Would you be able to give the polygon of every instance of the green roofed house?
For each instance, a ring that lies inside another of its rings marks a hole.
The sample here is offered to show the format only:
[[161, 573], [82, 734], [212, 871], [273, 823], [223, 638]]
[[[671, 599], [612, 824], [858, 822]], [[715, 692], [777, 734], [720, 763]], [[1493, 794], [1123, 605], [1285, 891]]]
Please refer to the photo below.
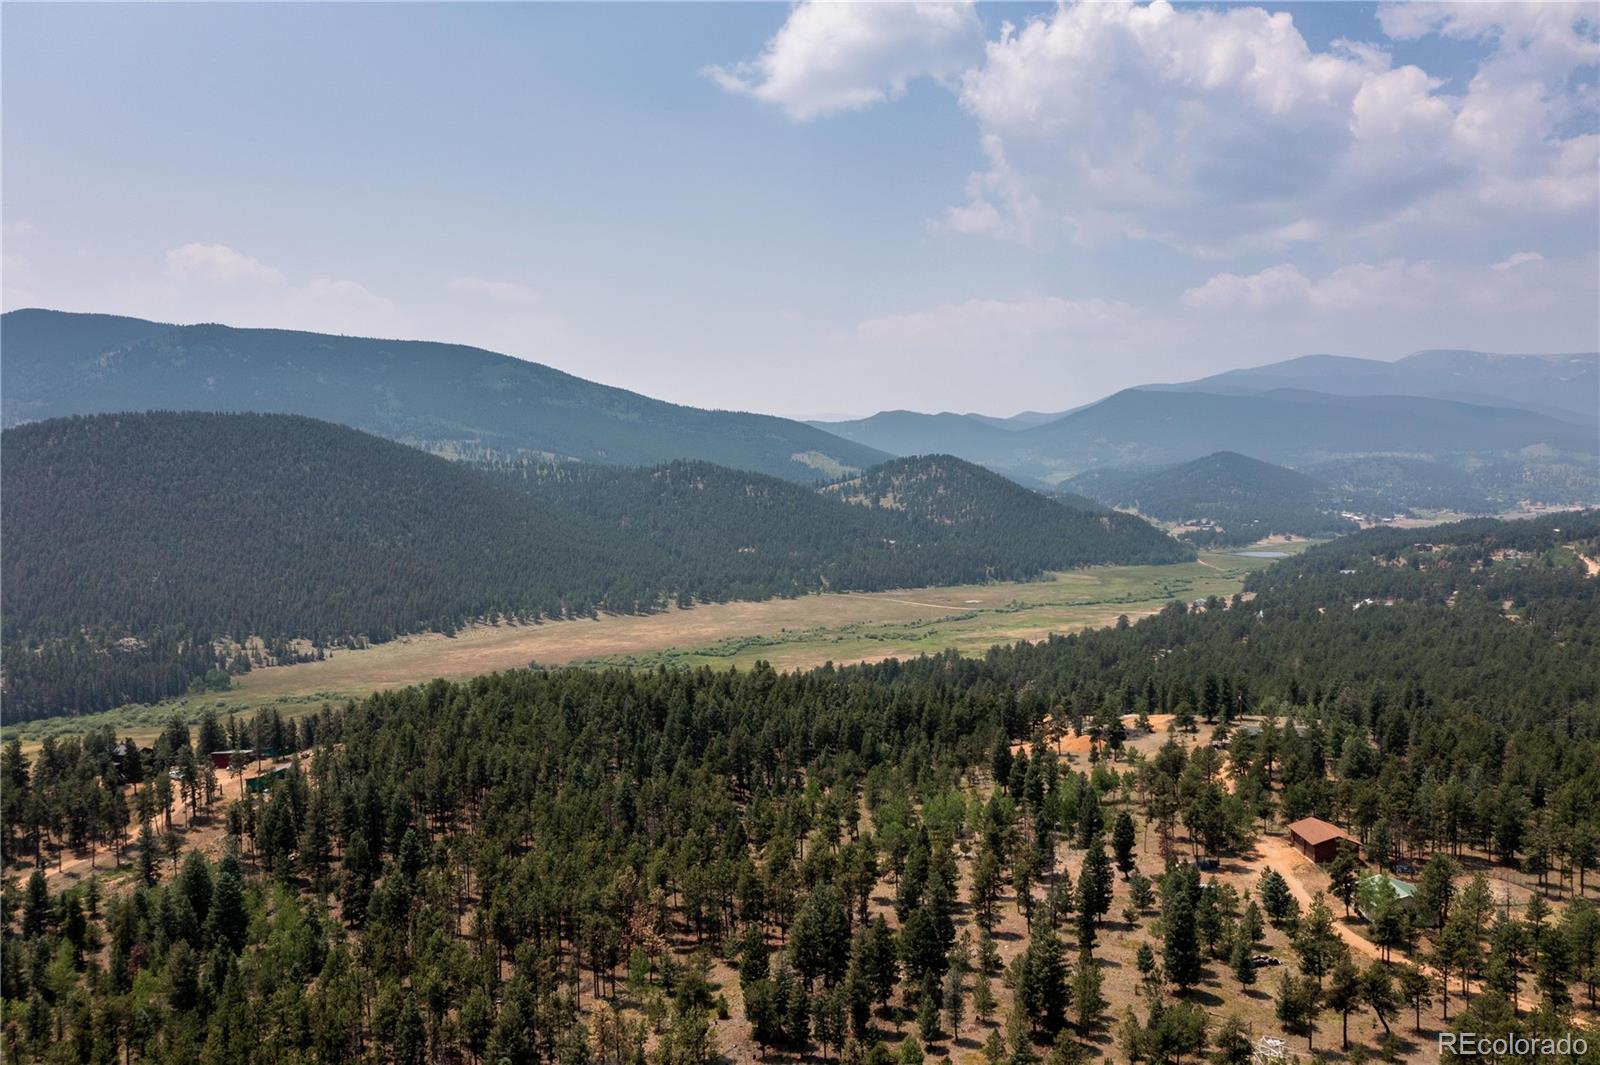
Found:
[[268, 791], [273, 781], [285, 778], [288, 774], [290, 766], [287, 762], [273, 767], [254, 778], [247, 779], [245, 783], [247, 792], [251, 794], [263, 793]]
[[1415, 904], [1416, 885], [1382, 874], [1377, 874], [1362, 879], [1358, 884], [1356, 908], [1361, 915], [1369, 921], [1373, 920], [1384, 895], [1389, 894], [1401, 905], [1409, 908]]

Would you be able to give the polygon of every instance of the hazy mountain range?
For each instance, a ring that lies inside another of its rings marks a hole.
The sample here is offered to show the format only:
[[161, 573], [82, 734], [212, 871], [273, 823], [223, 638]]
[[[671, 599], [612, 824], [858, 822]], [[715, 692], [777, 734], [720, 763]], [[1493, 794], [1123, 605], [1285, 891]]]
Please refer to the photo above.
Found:
[[854, 441], [891, 453], [921, 453], [944, 441], [946, 450], [1011, 474], [1054, 482], [1097, 467], [1182, 462], [1221, 450], [1232, 450], [1275, 463], [1293, 465], [1356, 455], [1395, 453], [1435, 458], [1512, 453], [1534, 448], [1542, 456], [1594, 456], [1597, 430], [1591, 425], [1522, 408], [1478, 405], [1421, 396], [1387, 395], [1349, 396], [1297, 389], [1222, 394], [1198, 391], [1129, 389], [1049, 422], [1018, 429], [999, 428], [965, 415], [920, 415], [897, 410], [857, 421], [818, 426]]
[[[7, 425], [68, 414], [153, 409], [283, 412], [330, 420], [455, 457], [496, 457], [641, 466], [688, 458], [810, 483], [836, 480], [896, 456], [944, 453], [977, 463], [1029, 484], [1056, 485], [1095, 469], [1171, 466], [1225, 451], [1309, 472], [1335, 465], [1341, 481], [1369, 486], [1391, 478], [1404, 461], [1411, 486], [1478, 478], [1475, 497], [1492, 505], [1524, 498], [1547, 502], [1585, 501], [1600, 494], [1600, 355], [1512, 355], [1426, 350], [1393, 363], [1318, 354], [1183, 383], [1129, 389], [1074, 410], [996, 416], [892, 410], [854, 421], [804, 423], [760, 414], [699, 410], [600, 385], [542, 365], [470, 347], [207, 325], [174, 326], [128, 318], [30, 310], [7, 313], [0, 323], [0, 414]], [[1381, 475], [1364, 464], [1382, 462]]]
[[1393, 395], [1419, 396], [1489, 406], [1514, 407], [1553, 415], [1592, 426], [1600, 416], [1600, 357], [1595, 354], [1510, 355], [1461, 350], [1423, 350], [1393, 362], [1320, 354], [1310, 355], [1264, 366], [1234, 370], [1181, 384], [1155, 385], [1150, 389], [1223, 393], [1257, 393], [1287, 388], [1315, 391], [1344, 396]]
[[887, 454], [795, 421], [759, 414], [705, 410], [668, 403], [582, 379], [539, 364], [467, 346], [208, 325], [175, 326], [113, 316], [22, 310], [4, 314], [0, 329], [0, 416], [6, 426], [63, 415], [158, 409], [301, 414], [347, 425], [446, 454], [512, 454], [641, 466], [690, 457], [801, 480], [827, 479], [883, 461]]

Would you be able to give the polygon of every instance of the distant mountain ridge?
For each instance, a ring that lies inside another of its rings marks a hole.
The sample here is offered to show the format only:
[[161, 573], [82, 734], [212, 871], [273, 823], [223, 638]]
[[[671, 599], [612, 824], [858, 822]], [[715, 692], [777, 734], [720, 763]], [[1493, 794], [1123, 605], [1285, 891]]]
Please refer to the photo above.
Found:
[[588, 381], [543, 365], [467, 346], [209, 325], [175, 326], [129, 318], [21, 309], [0, 316], [0, 419], [7, 426], [64, 415], [171, 409], [298, 414], [338, 423], [443, 453], [504, 453], [627, 465], [648, 465], [680, 458], [700, 459], [803, 481], [821, 481], [883, 461], [889, 455], [799, 422], [766, 415], [684, 407]]
[[1323, 354], [1314, 354], [1257, 367], [1229, 371], [1185, 383], [1144, 386], [1151, 391], [1249, 392], [1256, 393], [1291, 388], [1348, 396], [1407, 395], [1500, 407], [1516, 407], [1592, 425], [1600, 418], [1600, 353], [1508, 355], [1466, 350], [1434, 349], [1419, 351], [1393, 362]]
[[835, 435], [893, 455], [952, 454], [989, 465], [994, 457], [1002, 454], [1014, 441], [1014, 434], [1020, 430], [1004, 426], [1001, 419], [991, 419], [981, 415], [951, 413], [925, 414], [907, 410], [890, 410], [852, 421], [809, 423]]
[[1540, 446], [1562, 452], [1594, 454], [1595, 434], [1583, 427], [1528, 411], [1409, 396], [1341, 396], [1291, 389], [1239, 395], [1130, 389], [1053, 423], [1016, 433], [1023, 450], [1067, 470], [1091, 465], [1178, 462], [1221, 450], [1235, 451], [1281, 465], [1349, 454], [1396, 453], [1428, 454], [1502, 452]]
[[1470, 485], [1451, 484], [1449, 498], [1570, 503], [1600, 499], [1600, 355], [1496, 355], [1467, 351], [1423, 351], [1394, 362], [1317, 354], [1179, 384], [1135, 388], [1056, 414], [1028, 411], [1011, 417], [893, 410], [850, 421], [805, 423], [758, 414], [703, 410], [666, 403], [532, 363], [465, 346], [202, 325], [176, 326], [111, 316], [16, 310], [0, 318], [0, 419], [6, 426], [65, 414], [158, 409], [283, 412], [329, 420], [454, 457], [652, 466], [676, 460], [703, 461], [815, 485], [845, 478], [896, 456], [949, 454], [1033, 485], [1051, 486], [1101, 467], [1166, 467], [1227, 450], [1303, 471], [1339, 463], [1337, 479], [1353, 485], [1390, 484], [1407, 500], [1428, 498], [1427, 476], [1468, 475]]
[[1341, 396], [1301, 389], [1222, 393], [1176, 390], [1129, 389], [1049, 422], [1021, 429], [999, 428], [962, 415], [927, 416], [901, 411], [829, 426], [830, 431], [884, 451], [945, 451], [1020, 478], [1055, 483], [1097, 467], [1165, 465], [1193, 460], [1218, 451], [1233, 451], [1280, 465], [1296, 465], [1361, 455], [1392, 454], [1434, 458], [1490, 454], [1514, 454], [1533, 448], [1535, 457], [1573, 455], [1592, 461], [1597, 449], [1596, 432], [1571, 420], [1508, 407], [1491, 407], [1417, 396]]

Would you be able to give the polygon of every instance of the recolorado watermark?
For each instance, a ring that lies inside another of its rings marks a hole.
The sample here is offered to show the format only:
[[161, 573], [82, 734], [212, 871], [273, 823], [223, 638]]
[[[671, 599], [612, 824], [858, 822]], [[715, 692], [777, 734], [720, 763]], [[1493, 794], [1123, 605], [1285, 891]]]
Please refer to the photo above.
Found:
[[1456, 1057], [1504, 1058], [1509, 1057], [1556, 1057], [1569, 1058], [1583, 1056], [1588, 1051], [1588, 1044], [1582, 1036], [1569, 1031], [1559, 1036], [1536, 1036], [1514, 1035], [1491, 1036], [1470, 1032], [1441, 1032], [1438, 1036], [1438, 1048], [1442, 1057], [1447, 1052]]

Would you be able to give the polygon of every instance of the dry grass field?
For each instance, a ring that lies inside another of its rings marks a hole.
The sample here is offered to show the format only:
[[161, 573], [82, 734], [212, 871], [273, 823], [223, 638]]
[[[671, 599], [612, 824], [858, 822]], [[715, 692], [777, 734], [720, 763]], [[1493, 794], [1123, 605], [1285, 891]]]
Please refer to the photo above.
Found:
[[[247, 714], [271, 705], [290, 715], [333, 701], [440, 678], [459, 679], [530, 665], [612, 665], [644, 667], [666, 664], [746, 667], [760, 659], [786, 669], [914, 656], [951, 648], [977, 654], [996, 644], [1107, 625], [1124, 613], [1133, 619], [1155, 612], [1171, 600], [1237, 593], [1246, 575], [1274, 560], [1228, 552], [1204, 552], [1196, 563], [1167, 566], [1101, 567], [1053, 574], [1038, 582], [1002, 582], [872, 593], [815, 595], [792, 599], [708, 604], [649, 615], [614, 615], [536, 624], [471, 626], [452, 636], [417, 634], [361, 650], [335, 650], [325, 660], [257, 670], [238, 678], [233, 690], [77, 718], [44, 720], [4, 730], [31, 745], [47, 735], [66, 735], [111, 723], [120, 736], [150, 737], [175, 713], [193, 722], [207, 706], [222, 714]], [[1303, 550], [1302, 542], [1266, 544], [1271, 552]]]

